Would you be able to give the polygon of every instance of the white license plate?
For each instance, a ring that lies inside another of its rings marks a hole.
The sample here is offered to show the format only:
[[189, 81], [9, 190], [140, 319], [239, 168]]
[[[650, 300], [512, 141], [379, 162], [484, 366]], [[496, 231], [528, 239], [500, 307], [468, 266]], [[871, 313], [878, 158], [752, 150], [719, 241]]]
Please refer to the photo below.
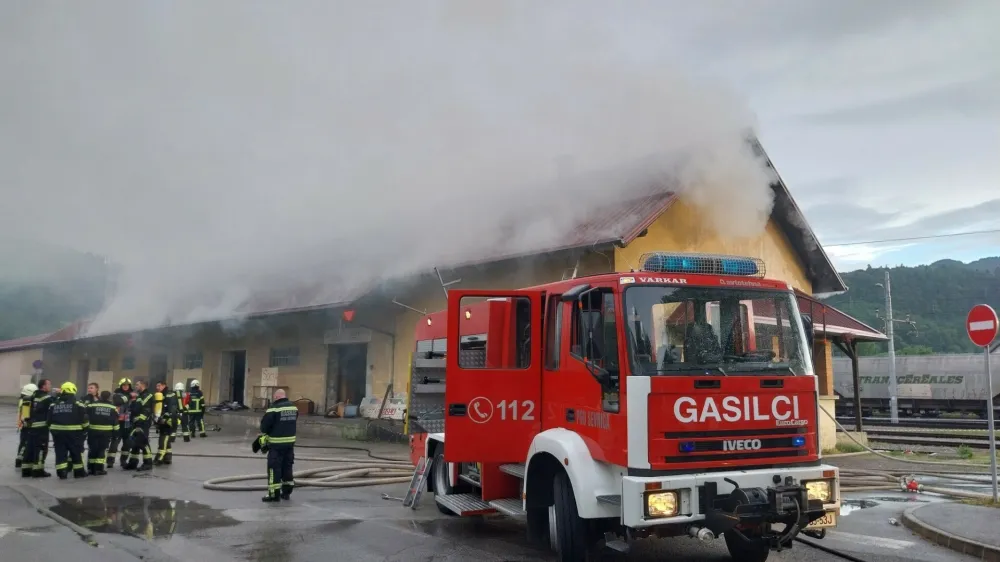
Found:
[[833, 511], [827, 511], [823, 516], [811, 522], [805, 529], [811, 529], [835, 527], [837, 523], [837, 513]]

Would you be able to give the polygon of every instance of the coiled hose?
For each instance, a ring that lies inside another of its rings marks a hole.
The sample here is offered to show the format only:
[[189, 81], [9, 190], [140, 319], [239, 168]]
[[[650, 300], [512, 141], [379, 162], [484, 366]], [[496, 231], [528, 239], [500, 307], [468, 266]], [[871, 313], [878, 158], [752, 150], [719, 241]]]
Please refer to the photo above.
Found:
[[[308, 445], [297, 445], [296, 449], [310, 448], [347, 450], [366, 453], [368, 458], [341, 458], [297, 456], [296, 461], [311, 461], [337, 463], [331, 465], [309, 469], [295, 471], [295, 488], [307, 487], [330, 488], [345, 488], [410, 482], [414, 468], [408, 459], [375, 455], [368, 449], [360, 447]], [[269, 488], [266, 483], [256, 484], [230, 484], [234, 482], [266, 480], [268, 476], [260, 474], [245, 474], [215, 478], [203, 482], [203, 488], [218, 491], [265, 491]], [[231, 458], [263, 460], [263, 456], [219, 454], [200, 454], [175, 452], [174, 456], [209, 458]]]
[[[964, 490], [918, 484], [915, 489], [909, 485], [912, 476], [928, 476], [943, 479], [988, 485], [992, 484], [991, 473], [984, 471], [969, 471], [970, 465], [966, 463], [926, 461], [893, 457], [875, 450], [859, 441], [825, 409], [821, 409], [825, 415], [831, 419], [844, 434], [867, 452], [895, 462], [944, 467], [961, 467], [963, 475], [957, 475], [948, 472], [923, 470], [906, 472], [851, 469], [840, 469], [840, 482], [841, 490], [846, 492], [855, 491], [898, 490], [928, 492], [953, 497], [975, 499], [992, 499], [992, 495]], [[978, 476], [987, 478], [973, 478]]]

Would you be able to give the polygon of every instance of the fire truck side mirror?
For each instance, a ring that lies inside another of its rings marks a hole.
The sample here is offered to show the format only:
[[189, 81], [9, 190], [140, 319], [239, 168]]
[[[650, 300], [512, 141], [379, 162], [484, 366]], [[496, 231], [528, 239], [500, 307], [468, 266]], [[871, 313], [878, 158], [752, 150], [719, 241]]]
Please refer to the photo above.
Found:
[[814, 326], [810, 315], [806, 314], [802, 314], [801, 317], [806, 337], [807, 342], [811, 347], [814, 342]]

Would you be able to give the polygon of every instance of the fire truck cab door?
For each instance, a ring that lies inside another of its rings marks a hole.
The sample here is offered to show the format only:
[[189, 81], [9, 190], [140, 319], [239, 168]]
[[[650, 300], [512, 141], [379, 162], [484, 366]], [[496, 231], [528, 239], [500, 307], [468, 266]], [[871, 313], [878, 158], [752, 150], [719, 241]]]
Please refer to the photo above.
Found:
[[533, 290], [499, 291], [450, 290], [448, 297], [447, 322], [445, 408], [445, 460], [449, 462], [523, 462], [531, 443], [541, 426], [542, 314], [542, 292]]

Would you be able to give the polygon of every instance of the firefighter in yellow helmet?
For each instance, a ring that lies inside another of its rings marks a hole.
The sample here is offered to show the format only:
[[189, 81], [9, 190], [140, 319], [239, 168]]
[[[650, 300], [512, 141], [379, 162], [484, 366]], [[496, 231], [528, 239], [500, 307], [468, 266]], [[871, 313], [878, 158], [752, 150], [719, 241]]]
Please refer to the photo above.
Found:
[[[149, 389], [144, 380], [138, 379], [134, 382], [138, 393], [130, 406], [130, 417], [132, 424], [132, 429], [130, 435], [131, 447], [127, 464], [123, 465], [123, 469], [144, 471], [151, 470], [153, 466], [153, 455], [149, 443], [150, 433], [154, 418], [159, 416], [159, 409], [163, 405], [154, 401], [154, 395]], [[142, 466], [138, 465], [141, 458]]]
[[175, 430], [175, 439], [177, 432], [181, 434], [185, 442], [190, 442], [189, 421], [187, 398], [185, 395], [185, 386], [183, 382], [177, 382], [174, 387], [174, 392], [177, 398], [180, 415], [180, 419], [179, 424]]
[[79, 478], [88, 476], [82, 457], [85, 431], [89, 425], [86, 405], [76, 398], [77, 387], [73, 382], [66, 382], [61, 385], [61, 391], [49, 410], [49, 430], [51, 431], [55, 450], [55, 468], [60, 479], [67, 479], [69, 468], [72, 468], [74, 477]]
[[130, 378], [125, 377], [120, 380], [117, 387], [112, 396], [112, 404], [116, 407], [118, 420], [117, 429], [112, 435], [112, 439], [108, 449], [107, 458], [107, 467], [112, 468], [115, 463], [115, 454], [120, 450], [119, 464], [124, 468], [128, 459], [128, 452], [131, 447], [129, 436], [132, 429], [130, 418], [130, 406], [134, 397]]
[[175, 437], [175, 432], [180, 416], [180, 411], [176, 395], [163, 381], [156, 382], [156, 391], [155, 398], [160, 407], [157, 424], [159, 436], [155, 465], [172, 464], [172, 444]]
[[27, 423], [30, 417], [32, 397], [37, 389], [37, 385], [29, 383], [22, 387], [18, 403], [18, 412], [17, 427], [19, 434], [19, 442], [15, 464], [15, 468], [21, 468], [26, 452], [28, 444], [28, 431]]
[[204, 420], [205, 399], [200, 387], [200, 383], [197, 379], [190, 382], [190, 390], [188, 396], [188, 412], [191, 437], [207, 437]]

